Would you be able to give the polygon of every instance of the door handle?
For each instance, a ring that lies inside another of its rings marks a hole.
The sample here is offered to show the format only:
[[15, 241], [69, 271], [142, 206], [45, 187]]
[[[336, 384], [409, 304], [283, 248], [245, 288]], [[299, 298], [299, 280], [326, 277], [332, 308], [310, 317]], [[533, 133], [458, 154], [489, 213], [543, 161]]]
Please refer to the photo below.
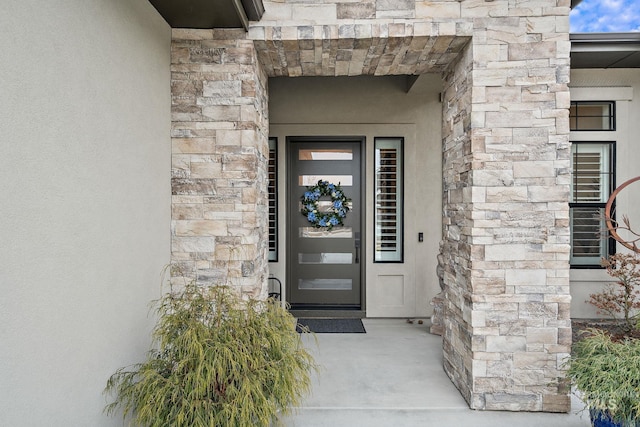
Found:
[[355, 248], [355, 259], [354, 261], [356, 265], [357, 263], [358, 265], [360, 256], [359, 257], [360, 249], [360, 233], [356, 231], [355, 236], [354, 242]]

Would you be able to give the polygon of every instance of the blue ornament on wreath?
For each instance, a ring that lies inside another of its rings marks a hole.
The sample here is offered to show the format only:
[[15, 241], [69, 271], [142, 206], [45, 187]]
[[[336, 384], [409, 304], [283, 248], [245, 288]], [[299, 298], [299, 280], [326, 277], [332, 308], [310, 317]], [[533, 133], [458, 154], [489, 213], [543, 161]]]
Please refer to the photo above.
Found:
[[[335, 226], [340, 226], [344, 225], [343, 221], [350, 209], [348, 205], [351, 200], [345, 196], [344, 192], [339, 184], [334, 184], [324, 180], [319, 180], [316, 186], [306, 188], [307, 189], [301, 198], [301, 214], [316, 228], [326, 228], [330, 230]], [[329, 208], [321, 211], [319, 208], [319, 202], [322, 197], [330, 198], [331, 204]]]

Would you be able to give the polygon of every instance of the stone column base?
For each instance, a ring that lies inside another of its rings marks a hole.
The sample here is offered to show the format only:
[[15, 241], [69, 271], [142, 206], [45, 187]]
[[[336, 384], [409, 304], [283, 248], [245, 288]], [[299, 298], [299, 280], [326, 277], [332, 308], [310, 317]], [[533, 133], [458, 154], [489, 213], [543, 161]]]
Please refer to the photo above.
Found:
[[440, 291], [432, 300], [430, 304], [434, 307], [433, 314], [431, 318], [431, 322], [430, 333], [436, 335], [442, 336], [444, 332], [443, 318], [444, 302], [444, 292]]

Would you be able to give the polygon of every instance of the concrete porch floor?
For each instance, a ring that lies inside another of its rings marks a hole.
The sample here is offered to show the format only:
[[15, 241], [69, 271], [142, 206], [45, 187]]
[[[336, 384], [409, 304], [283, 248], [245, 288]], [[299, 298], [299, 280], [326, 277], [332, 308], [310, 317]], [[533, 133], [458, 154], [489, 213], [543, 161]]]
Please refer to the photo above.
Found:
[[587, 412], [579, 412], [582, 406], [579, 400], [573, 397], [571, 414], [478, 411], [470, 410], [462, 397], [446, 375], [442, 367], [442, 351], [441, 338], [428, 333], [428, 319], [423, 325], [406, 323], [404, 319], [363, 319], [367, 334], [316, 334], [317, 342], [311, 337], [304, 337], [306, 344], [315, 357], [320, 369], [313, 379], [312, 392], [292, 415], [283, 419], [285, 425], [298, 427], [345, 426], [387, 427], [392, 426], [468, 426], [481, 427], [514, 426], [523, 427], [556, 426], [569, 427], [590, 425]]

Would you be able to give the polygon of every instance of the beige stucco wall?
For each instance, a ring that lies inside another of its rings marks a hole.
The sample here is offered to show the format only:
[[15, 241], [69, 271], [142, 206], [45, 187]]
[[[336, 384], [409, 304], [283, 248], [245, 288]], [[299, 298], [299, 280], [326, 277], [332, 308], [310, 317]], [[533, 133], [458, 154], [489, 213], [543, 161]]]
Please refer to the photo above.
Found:
[[147, 0], [71, 0], [62, 2], [4, 1], [0, 18], [0, 92], [3, 98], [0, 107], [0, 288], [0, 426], [93, 426], [122, 425], [122, 419], [103, 416], [104, 398], [101, 394], [109, 375], [119, 367], [140, 361], [148, 348], [152, 319], [147, 308], [150, 300], [160, 297], [160, 272], [169, 259], [170, 191], [170, 107], [169, 78], [170, 28]]
[[[606, 70], [572, 70], [571, 75], [571, 96], [574, 101], [585, 100], [616, 101], [616, 131], [602, 133], [603, 141], [615, 141], [616, 161], [616, 185], [620, 185], [627, 180], [640, 175], [640, 152], [638, 148], [638, 135], [640, 135], [640, 98], [640, 73], [635, 69], [608, 69]], [[570, 274], [572, 299], [571, 312], [573, 318], [591, 318], [600, 317], [593, 306], [585, 302], [591, 293], [599, 292], [610, 278], [602, 269], [572, 269]], [[640, 184], [636, 183], [625, 189], [616, 200], [616, 210], [619, 218], [627, 214], [635, 231], [640, 230]], [[575, 133], [571, 134], [574, 141], [589, 137], [587, 132]], [[619, 243], [616, 247], [618, 251], [624, 251]]]
[[[441, 149], [441, 105], [438, 98], [443, 85], [439, 75], [422, 75], [407, 94], [405, 76], [383, 77], [275, 78], [269, 80], [270, 98], [270, 136], [279, 138], [279, 188], [285, 188], [286, 136], [314, 135], [331, 136], [361, 135], [366, 137], [366, 236], [366, 308], [368, 316], [430, 316], [432, 312], [429, 302], [440, 290], [436, 273], [438, 246], [441, 236]], [[402, 264], [373, 263], [372, 245], [373, 201], [371, 195], [373, 178], [373, 143], [376, 136], [404, 137], [405, 181], [405, 258]], [[381, 277], [390, 275], [404, 278], [405, 297], [413, 302], [402, 307], [385, 304], [385, 300], [397, 300], [397, 296], [388, 294]], [[285, 223], [286, 210], [285, 197], [279, 197], [280, 254], [286, 252]], [[286, 279], [285, 257], [280, 255], [278, 263], [270, 263], [270, 272], [281, 279]], [[424, 243], [418, 243], [418, 232], [424, 232]]]

